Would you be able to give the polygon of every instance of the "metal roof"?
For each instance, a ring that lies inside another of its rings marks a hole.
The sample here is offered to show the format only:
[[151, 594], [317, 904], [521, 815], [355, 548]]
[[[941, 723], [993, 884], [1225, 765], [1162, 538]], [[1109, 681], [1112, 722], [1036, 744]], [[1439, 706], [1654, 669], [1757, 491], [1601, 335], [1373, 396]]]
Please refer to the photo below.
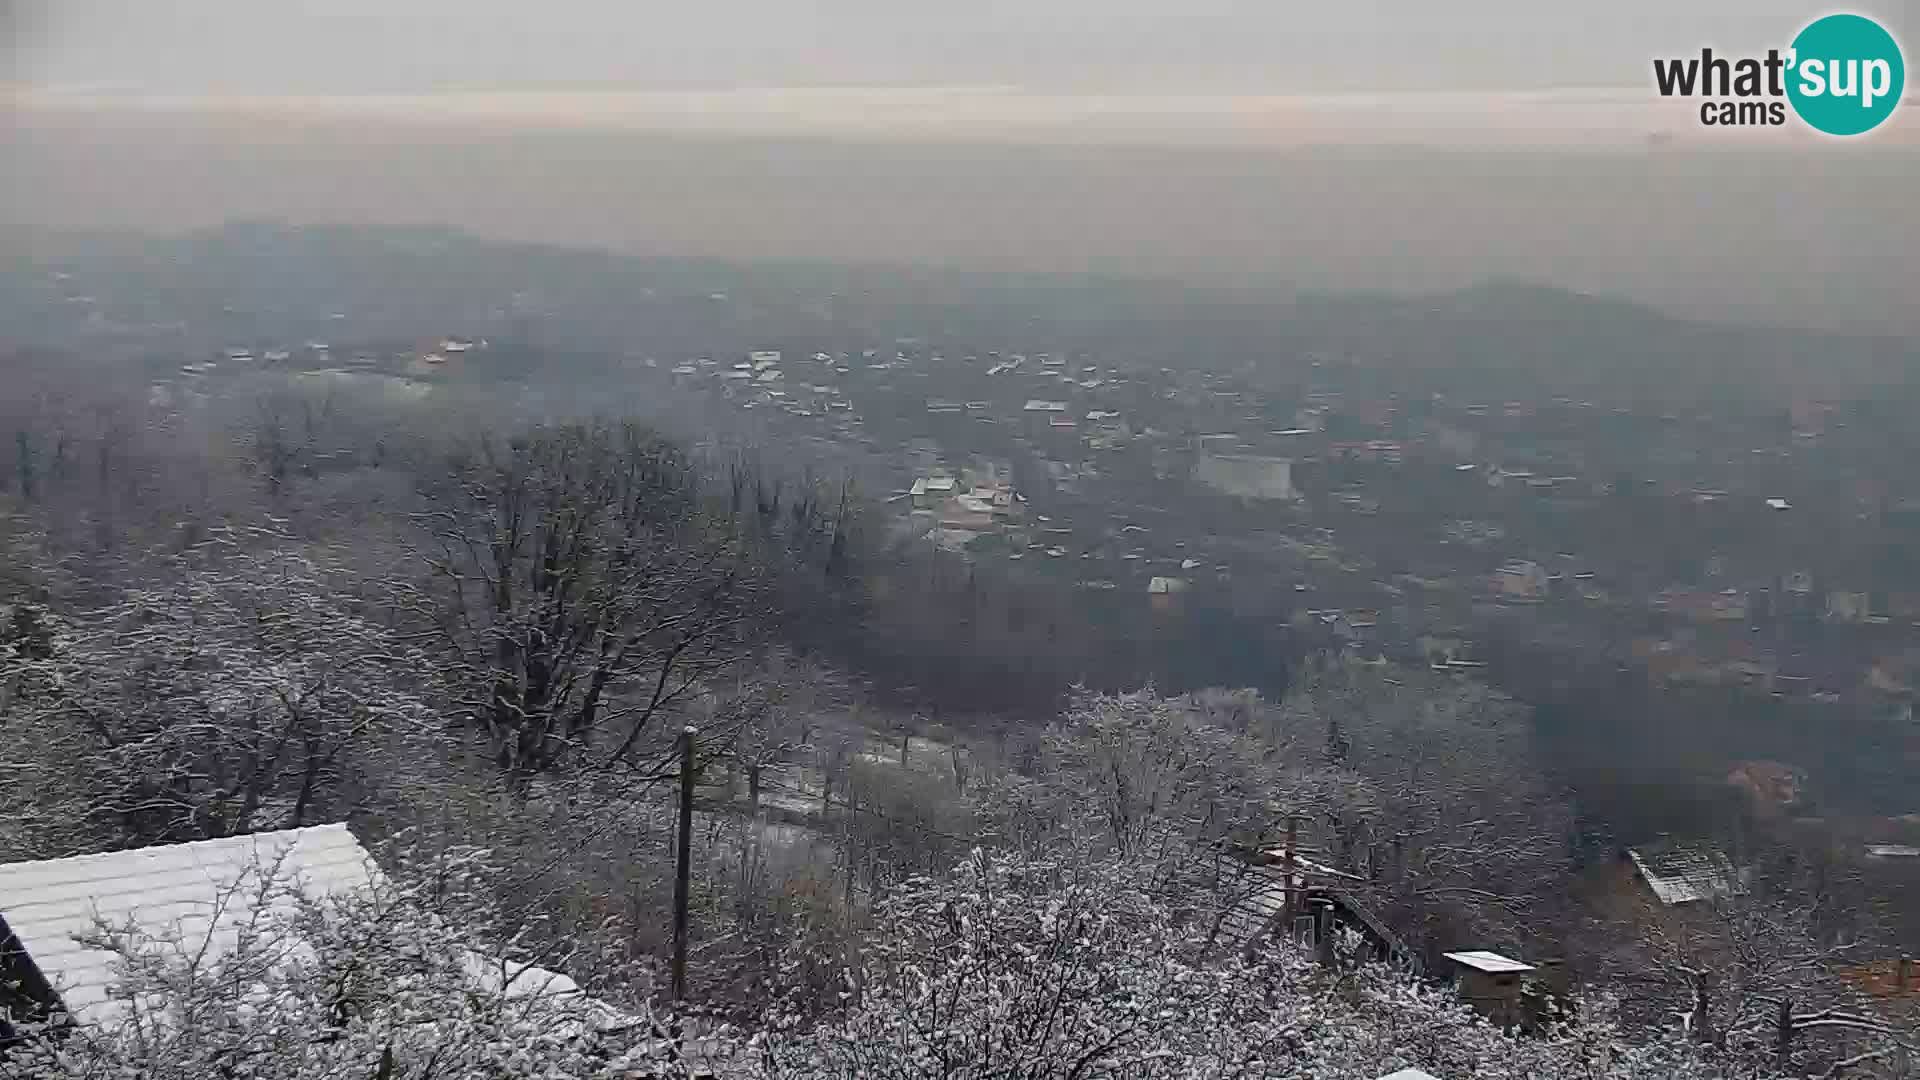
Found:
[[[372, 885], [381, 873], [344, 823], [84, 856], [0, 865], [0, 917], [76, 1021], [89, 1024], [113, 1023], [125, 1006], [108, 995], [114, 972], [114, 955], [82, 945], [75, 936], [96, 933], [101, 921], [114, 928], [135, 927], [147, 935], [207, 943], [210, 955], [234, 949], [240, 929], [262, 908], [258, 871], [265, 868], [309, 899], [338, 895]], [[472, 986], [511, 998], [582, 995], [590, 1023], [605, 1027], [628, 1026], [633, 1019], [590, 997], [568, 976], [531, 964], [462, 948], [461, 967]], [[268, 890], [264, 914], [293, 914], [296, 900], [288, 888]]]
[[[0, 865], [0, 916], [75, 1019], [86, 1024], [113, 1020], [121, 1006], [107, 994], [115, 967], [112, 953], [80, 944], [75, 936], [96, 933], [102, 921], [112, 928], [135, 927], [151, 935], [177, 932], [186, 940], [205, 940], [211, 950], [229, 951], [260, 900], [258, 868], [278, 866], [280, 874], [315, 898], [370, 885], [376, 872], [369, 857], [343, 823], [100, 854]], [[267, 901], [268, 910], [294, 907], [284, 890]]]
[[1490, 974], [1505, 974], [1526, 972], [1535, 970], [1534, 966], [1488, 951], [1462, 951], [1443, 954], [1446, 958], [1464, 966]]
[[1628, 855], [1636, 869], [1660, 903], [1670, 906], [1738, 894], [1746, 891], [1743, 876], [1723, 852], [1679, 847], [1629, 849]]

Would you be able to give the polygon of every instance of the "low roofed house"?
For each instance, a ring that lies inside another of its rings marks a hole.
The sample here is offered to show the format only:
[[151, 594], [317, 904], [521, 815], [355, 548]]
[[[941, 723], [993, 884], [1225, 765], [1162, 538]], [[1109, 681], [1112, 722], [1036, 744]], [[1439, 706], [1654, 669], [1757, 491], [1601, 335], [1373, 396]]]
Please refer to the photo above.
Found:
[[1490, 951], [1477, 950], [1444, 953], [1445, 958], [1455, 965], [1460, 999], [1497, 1025], [1518, 1023], [1522, 988], [1522, 976], [1537, 970], [1534, 966]]
[[367, 886], [374, 872], [369, 856], [343, 824], [338, 824], [0, 866], [0, 917], [5, 936], [0, 972], [50, 1011], [64, 1012], [79, 1023], [111, 1022], [121, 1007], [110, 995], [114, 958], [110, 952], [82, 944], [79, 938], [107, 927], [136, 927], [147, 932], [177, 932], [185, 939], [205, 939], [215, 951], [234, 949], [241, 929], [254, 916], [260, 890], [246, 885], [259, 866], [275, 866], [310, 896], [325, 897]]
[[1535, 601], [1546, 598], [1549, 588], [1549, 578], [1544, 568], [1536, 562], [1528, 560], [1517, 560], [1503, 565], [1494, 573], [1492, 581], [1494, 590], [1504, 598], [1516, 600]]
[[916, 478], [910, 490], [914, 506], [921, 509], [934, 509], [958, 491], [957, 481], [951, 476], [941, 474]]
[[1209, 451], [1201, 456], [1195, 466], [1194, 477], [1196, 481], [1214, 491], [1243, 498], [1273, 500], [1292, 500], [1300, 497], [1292, 482], [1292, 459], [1240, 454], [1222, 454]]
[[1749, 804], [1756, 812], [1768, 817], [1779, 817], [1801, 803], [1806, 789], [1806, 778], [1803, 770], [1775, 761], [1742, 761], [1729, 772], [1726, 783], [1744, 794]]
[[[210, 957], [236, 951], [246, 928], [264, 918], [294, 917], [302, 900], [341, 897], [382, 880], [373, 860], [343, 823], [88, 855], [0, 865], [0, 1000], [15, 1017], [64, 1015], [76, 1023], [113, 1025], [127, 1008], [111, 991], [116, 977], [116, 955], [84, 940], [103, 930], [133, 930], [155, 941], [203, 942]], [[466, 950], [461, 961], [474, 988], [511, 997], [579, 994], [581, 989], [563, 974]], [[590, 1000], [589, 1007], [610, 1027], [620, 1022], [614, 1011]]]
[[1176, 610], [1180, 606], [1181, 595], [1187, 591], [1189, 583], [1186, 579], [1162, 576], [1156, 576], [1150, 579], [1147, 589], [1151, 608], [1156, 611], [1165, 612]]
[[1664, 843], [1659, 845], [1628, 850], [1626, 854], [1635, 874], [1661, 905], [1670, 907], [1743, 894], [1746, 890], [1746, 875], [1735, 866], [1725, 853], [1716, 850]]

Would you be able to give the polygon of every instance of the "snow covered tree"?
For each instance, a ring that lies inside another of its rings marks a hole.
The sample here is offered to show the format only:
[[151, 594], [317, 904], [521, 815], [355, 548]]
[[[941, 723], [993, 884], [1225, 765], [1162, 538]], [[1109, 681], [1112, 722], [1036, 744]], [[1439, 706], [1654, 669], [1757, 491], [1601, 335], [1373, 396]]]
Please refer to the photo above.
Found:
[[1273, 751], [1247, 736], [1215, 725], [1188, 700], [1160, 697], [1150, 689], [1121, 695], [1076, 692], [1062, 720], [1043, 739], [1035, 774], [1054, 779], [1062, 788], [1064, 814], [1090, 819], [1117, 852], [1143, 859], [1152, 851], [1184, 852], [1189, 843], [1260, 832], [1275, 820], [1274, 801], [1292, 787]]
[[[1401, 668], [1335, 660], [1309, 667], [1285, 701], [1261, 720], [1273, 740], [1294, 746], [1303, 757], [1354, 781], [1349, 796], [1320, 803], [1314, 824], [1325, 851], [1342, 869], [1368, 878], [1363, 891], [1401, 935], [1428, 951], [1520, 939], [1554, 929], [1564, 884], [1571, 872], [1571, 810], [1567, 798], [1550, 784], [1533, 755], [1528, 721], [1522, 709], [1487, 687]], [[1339, 722], [1339, 754], [1325, 748], [1330, 725]]]
[[9, 648], [0, 676], [12, 689], [0, 703], [0, 727], [8, 737], [12, 765], [0, 780], [0, 802], [12, 815], [20, 854], [35, 855], [202, 838], [312, 823], [341, 814], [376, 755], [390, 765], [409, 761], [409, 747], [436, 738], [427, 707], [410, 689], [420, 687], [424, 659], [353, 610], [353, 601], [323, 563], [283, 545], [286, 537], [222, 533], [161, 568], [162, 580], [126, 590], [101, 604], [53, 614], [41, 648]]
[[873, 914], [890, 932], [875, 936], [847, 991], [850, 1005], [840, 1018], [806, 1033], [766, 1035], [763, 1042], [770, 1073], [781, 1077], [1027, 1076], [1032, 1077], [1198, 1075], [1263, 1075], [1262, 1057], [1276, 1048], [1216, 1041], [1228, 1027], [1261, 1034], [1260, 1019], [1275, 1003], [1236, 971], [1206, 972], [1188, 963], [1188, 937], [1115, 861], [1084, 868], [1061, 862], [999, 859], [977, 851], [952, 879], [917, 878], [892, 891]]
[[751, 574], [725, 518], [702, 507], [698, 477], [677, 448], [630, 423], [539, 428], [505, 441], [481, 440], [454, 458], [447, 481], [429, 485], [434, 507], [419, 519], [431, 537], [430, 586], [421, 598], [422, 613], [436, 626], [458, 706], [487, 735], [498, 765], [518, 783], [554, 768], [604, 733], [613, 742], [600, 763], [624, 760], [659, 713], [740, 655], [738, 631], [750, 614]]
[[1579, 1022], [1554, 1027], [1538, 1038], [1495, 1029], [1450, 995], [1374, 966], [1330, 971], [1288, 947], [1272, 950], [1257, 960], [1204, 961], [1200, 936], [1143, 888], [1129, 860], [1026, 859], [976, 853], [950, 878], [917, 880], [891, 894], [874, 913], [888, 933], [876, 937], [850, 981], [841, 1015], [810, 1028], [779, 1018], [756, 1038], [751, 1074], [794, 1080], [841, 1078], [1214, 1078], [1237, 1077], [1370, 1078], [1415, 1065], [1442, 1077], [1481, 1080], [1758, 1080], [1764, 1070], [1721, 1071], [1685, 1042], [1631, 1042], [1608, 1020], [1605, 1002], [1590, 1003]]
[[1897, 950], [1874, 932], [1872, 911], [1850, 887], [1844, 867], [1830, 865], [1832, 852], [1778, 846], [1751, 848], [1738, 866], [1727, 858], [1724, 875], [1702, 898], [1670, 907], [1645, 896], [1633, 898], [1605, 939], [1614, 946], [1604, 960], [1614, 981], [1636, 987], [1646, 1008], [1677, 1020], [1691, 1038], [1733, 1058], [1817, 1071], [1851, 1060], [1855, 1067], [1913, 1052], [1920, 1044], [1910, 1018], [1885, 1010], [1839, 976], [1846, 967], [1869, 971], [1876, 958], [1893, 967]]

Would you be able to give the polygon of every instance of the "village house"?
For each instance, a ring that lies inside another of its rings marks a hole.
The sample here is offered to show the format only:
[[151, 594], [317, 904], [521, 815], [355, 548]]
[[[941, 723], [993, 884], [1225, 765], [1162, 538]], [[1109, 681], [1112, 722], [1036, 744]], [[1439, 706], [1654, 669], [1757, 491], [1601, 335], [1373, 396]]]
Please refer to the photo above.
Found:
[[1194, 477], [1201, 484], [1217, 492], [1249, 499], [1286, 500], [1298, 499], [1299, 495], [1292, 482], [1292, 459], [1203, 452], [1195, 467]]
[[1147, 589], [1151, 609], [1156, 612], [1169, 613], [1178, 610], [1189, 583], [1185, 579], [1162, 576], [1156, 576], [1150, 579]]
[[1742, 621], [1749, 617], [1751, 602], [1748, 594], [1742, 590], [1730, 589], [1717, 591], [1677, 588], [1664, 591], [1653, 598], [1653, 606], [1689, 620], [1701, 622], [1724, 621]]
[[1779, 818], [1801, 802], [1806, 786], [1804, 771], [1780, 762], [1761, 760], [1740, 762], [1727, 775], [1727, 783], [1743, 793], [1756, 813], [1764, 817]]
[[1911, 648], [1879, 656], [1869, 667], [1865, 681], [1867, 688], [1879, 693], [1898, 697], [1914, 695], [1920, 686], [1920, 650]]
[[1517, 560], [1506, 564], [1494, 572], [1491, 583], [1493, 589], [1502, 599], [1524, 602], [1537, 602], [1546, 598], [1549, 588], [1549, 577], [1545, 569], [1539, 564], [1530, 560]]
[[1625, 858], [1634, 878], [1661, 907], [1673, 907], [1745, 894], [1748, 874], [1737, 868], [1725, 853], [1716, 850], [1664, 842], [1625, 851]]
[[1855, 591], [1833, 590], [1828, 593], [1824, 616], [1827, 620], [1837, 622], [1858, 622], [1866, 620], [1870, 614], [1870, 598], [1868, 593]]
[[933, 475], [916, 479], [910, 490], [912, 502], [916, 509], [934, 509], [958, 491], [958, 479], [949, 475]]
[[[126, 1004], [112, 992], [116, 956], [83, 940], [102, 926], [135, 930], [154, 940], [192, 940], [212, 956], [235, 951], [248, 927], [264, 919], [296, 916], [301, 899], [336, 898], [375, 885], [381, 873], [345, 824], [333, 824], [95, 854], [0, 865], [0, 1004], [5, 1016], [59, 1018], [81, 1025], [112, 1025], [122, 1020]], [[501, 961], [474, 953], [464, 963], [475, 990], [512, 996], [583, 994], [567, 976], [530, 965]], [[277, 877], [298, 890], [262, 888], [262, 876]], [[594, 1002], [590, 1007], [614, 1023], [619, 1015]]]

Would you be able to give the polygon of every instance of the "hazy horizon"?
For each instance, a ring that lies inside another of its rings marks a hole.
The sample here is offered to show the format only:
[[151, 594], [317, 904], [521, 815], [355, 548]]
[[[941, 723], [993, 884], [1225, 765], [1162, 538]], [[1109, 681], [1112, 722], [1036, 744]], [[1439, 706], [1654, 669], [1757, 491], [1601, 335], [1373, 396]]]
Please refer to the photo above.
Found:
[[[1667, 6], [1639, 0], [1578, 12], [1496, 0], [1446, 9], [1274, 8], [1215, 1], [942, 7], [857, 0], [806, 14], [768, 0], [733, 0], [695, 10], [586, 1], [528, 9], [495, 1], [259, 5], [200, 0], [190, 10], [79, 0], [18, 0], [7, 8], [0, 88], [0, 223], [184, 229], [235, 218], [448, 225], [503, 239], [604, 247], [625, 253], [873, 261], [984, 268], [1107, 271], [1208, 281], [1268, 280], [1311, 287], [1442, 288], [1500, 276], [1618, 295], [1704, 316], [1920, 335], [1920, 227], [1910, 201], [1920, 162], [1920, 110], [1901, 109], [1884, 129], [1853, 143], [1820, 138], [1794, 125], [1729, 133], [1699, 126], [1690, 103], [1660, 100], [1648, 83], [1651, 56], [1781, 44], [1816, 11], [1789, 3]], [[1899, 34], [1915, 25], [1912, 3], [1871, 10]]]

